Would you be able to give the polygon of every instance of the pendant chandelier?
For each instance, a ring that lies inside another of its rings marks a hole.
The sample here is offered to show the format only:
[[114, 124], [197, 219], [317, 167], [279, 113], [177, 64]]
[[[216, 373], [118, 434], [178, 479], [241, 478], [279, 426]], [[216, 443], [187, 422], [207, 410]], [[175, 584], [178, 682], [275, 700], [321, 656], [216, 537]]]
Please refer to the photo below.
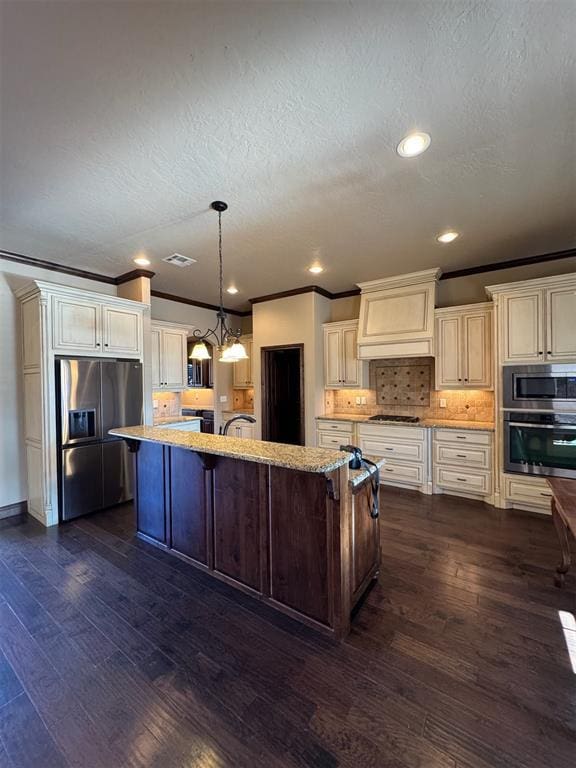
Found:
[[227, 317], [223, 305], [223, 272], [221, 215], [229, 206], [223, 201], [213, 201], [210, 207], [218, 213], [219, 248], [219, 308], [217, 314], [217, 322], [215, 327], [203, 333], [198, 329], [192, 332], [196, 342], [189, 357], [196, 360], [210, 359], [210, 355], [206, 343], [208, 341], [216, 346], [220, 354], [219, 361], [233, 363], [248, 357], [244, 346], [239, 340], [241, 333], [241, 329], [231, 329], [227, 324]]

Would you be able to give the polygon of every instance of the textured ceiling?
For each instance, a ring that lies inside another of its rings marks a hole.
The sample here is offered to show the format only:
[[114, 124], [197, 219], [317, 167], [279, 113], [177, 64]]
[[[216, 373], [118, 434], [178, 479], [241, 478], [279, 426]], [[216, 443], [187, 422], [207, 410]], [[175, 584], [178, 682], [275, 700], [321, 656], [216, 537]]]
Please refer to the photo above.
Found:
[[[576, 239], [576, 4], [570, 0], [343, 2], [87, 2], [2, 2], [0, 149], [1, 248], [113, 275], [132, 269], [132, 258], [141, 250], [151, 257], [155, 288], [210, 302], [216, 301], [216, 215], [207, 208], [213, 199], [225, 199], [231, 207], [224, 220], [225, 276], [241, 290], [225, 303], [244, 308], [247, 298], [316, 282], [332, 291], [349, 290], [356, 282], [438, 265], [447, 269], [573, 247]], [[413, 128], [430, 132], [432, 147], [420, 158], [402, 159], [394, 152], [398, 140]], [[199, 263], [183, 271], [159, 261], [175, 251], [192, 256]], [[436, 244], [435, 235], [446, 227], [457, 228], [463, 236], [449, 247]], [[317, 257], [327, 266], [324, 275], [310, 276], [305, 267]]]

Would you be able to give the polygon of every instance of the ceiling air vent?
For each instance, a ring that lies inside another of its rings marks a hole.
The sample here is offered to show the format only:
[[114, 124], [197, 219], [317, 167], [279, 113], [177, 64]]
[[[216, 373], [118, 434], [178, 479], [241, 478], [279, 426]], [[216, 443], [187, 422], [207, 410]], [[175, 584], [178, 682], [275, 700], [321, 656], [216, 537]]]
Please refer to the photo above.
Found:
[[174, 265], [178, 267], [186, 267], [191, 265], [197, 262], [197, 260], [193, 258], [176, 253], [171, 255], [163, 258], [163, 261]]

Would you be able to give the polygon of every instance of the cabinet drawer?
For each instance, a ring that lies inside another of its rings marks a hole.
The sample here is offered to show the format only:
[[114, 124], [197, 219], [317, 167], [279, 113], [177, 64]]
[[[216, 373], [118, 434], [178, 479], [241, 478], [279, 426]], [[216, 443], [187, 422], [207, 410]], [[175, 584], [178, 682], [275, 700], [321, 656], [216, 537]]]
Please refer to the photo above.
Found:
[[394, 484], [395, 482], [412, 484], [417, 485], [422, 485], [423, 481], [423, 466], [416, 464], [395, 464], [387, 462], [380, 470], [380, 478], [382, 483], [387, 483]]
[[546, 481], [536, 478], [512, 477], [506, 475], [504, 479], [505, 495], [506, 500], [532, 507], [538, 507], [549, 510], [552, 494], [550, 489]]
[[363, 453], [367, 455], [372, 455], [399, 459], [414, 462], [422, 462], [424, 459], [424, 446], [422, 442], [398, 442], [380, 439], [363, 437], [360, 441], [360, 446]]
[[455, 466], [463, 466], [487, 470], [491, 469], [491, 448], [488, 446], [469, 446], [465, 443], [461, 445], [446, 444], [435, 442], [434, 447], [434, 463]]
[[353, 431], [353, 423], [349, 422], [334, 420], [326, 420], [322, 419], [317, 421], [317, 427], [318, 431], [327, 432], [339, 432], [347, 435], [351, 435]]
[[317, 436], [317, 447], [339, 450], [341, 445], [345, 444], [350, 435], [328, 432], [324, 432], [318, 431]]
[[477, 493], [487, 495], [491, 493], [491, 474], [487, 472], [473, 472], [467, 469], [463, 471], [439, 466], [435, 468], [435, 483], [437, 486], [463, 492]]
[[456, 445], [464, 443], [489, 446], [492, 442], [492, 433], [474, 430], [439, 429], [435, 429], [434, 441], [452, 443]]
[[358, 428], [359, 436], [369, 438], [379, 438], [391, 440], [414, 441], [424, 441], [426, 437], [426, 428], [416, 427], [395, 426], [378, 424], [371, 424], [361, 423]]

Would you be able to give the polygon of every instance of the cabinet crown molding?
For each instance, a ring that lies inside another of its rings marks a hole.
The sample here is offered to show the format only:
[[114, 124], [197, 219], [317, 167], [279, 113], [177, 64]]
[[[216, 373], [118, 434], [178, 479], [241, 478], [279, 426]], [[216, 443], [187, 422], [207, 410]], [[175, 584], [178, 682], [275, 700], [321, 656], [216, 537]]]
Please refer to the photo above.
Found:
[[437, 316], [441, 315], [460, 314], [465, 312], [468, 313], [477, 311], [480, 312], [492, 311], [494, 307], [494, 303], [490, 301], [488, 302], [480, 302], [471, 304], [437, 308], [435, 310], [435, 315]]
[[14, 294], [18, 299], [23, 300], [34, 296], [55, 295], [60, 295], [72, 298], [83, 299], [145, 311], [149, 311], [149, 305], [138, 301], [122, 298], [115, 295], [75, 288], [55, 283], [44, 281], [34, 280], [14, 290]]
[[555, 287], [564, 287], [574, 283], [576, 286], [576, 273], [569, 273], [542, 278], [538, 278], [522, 281], [486, 286], [485, 289], [487, 295], [491, 298], [500, 294], [518, 291]]
[[333, 328], [357, 328], [358, 324], [358, 319], [352, 319], [350, 320], [334, 321], [323, 323], [323, 327], [328, 329]]
[[415, 285], [423, 283], [437, 282], [440, 278], [442, 271], [440, 268], [426, 270], [374, 280], [357, 284], [363, 293], [393, 288]]

